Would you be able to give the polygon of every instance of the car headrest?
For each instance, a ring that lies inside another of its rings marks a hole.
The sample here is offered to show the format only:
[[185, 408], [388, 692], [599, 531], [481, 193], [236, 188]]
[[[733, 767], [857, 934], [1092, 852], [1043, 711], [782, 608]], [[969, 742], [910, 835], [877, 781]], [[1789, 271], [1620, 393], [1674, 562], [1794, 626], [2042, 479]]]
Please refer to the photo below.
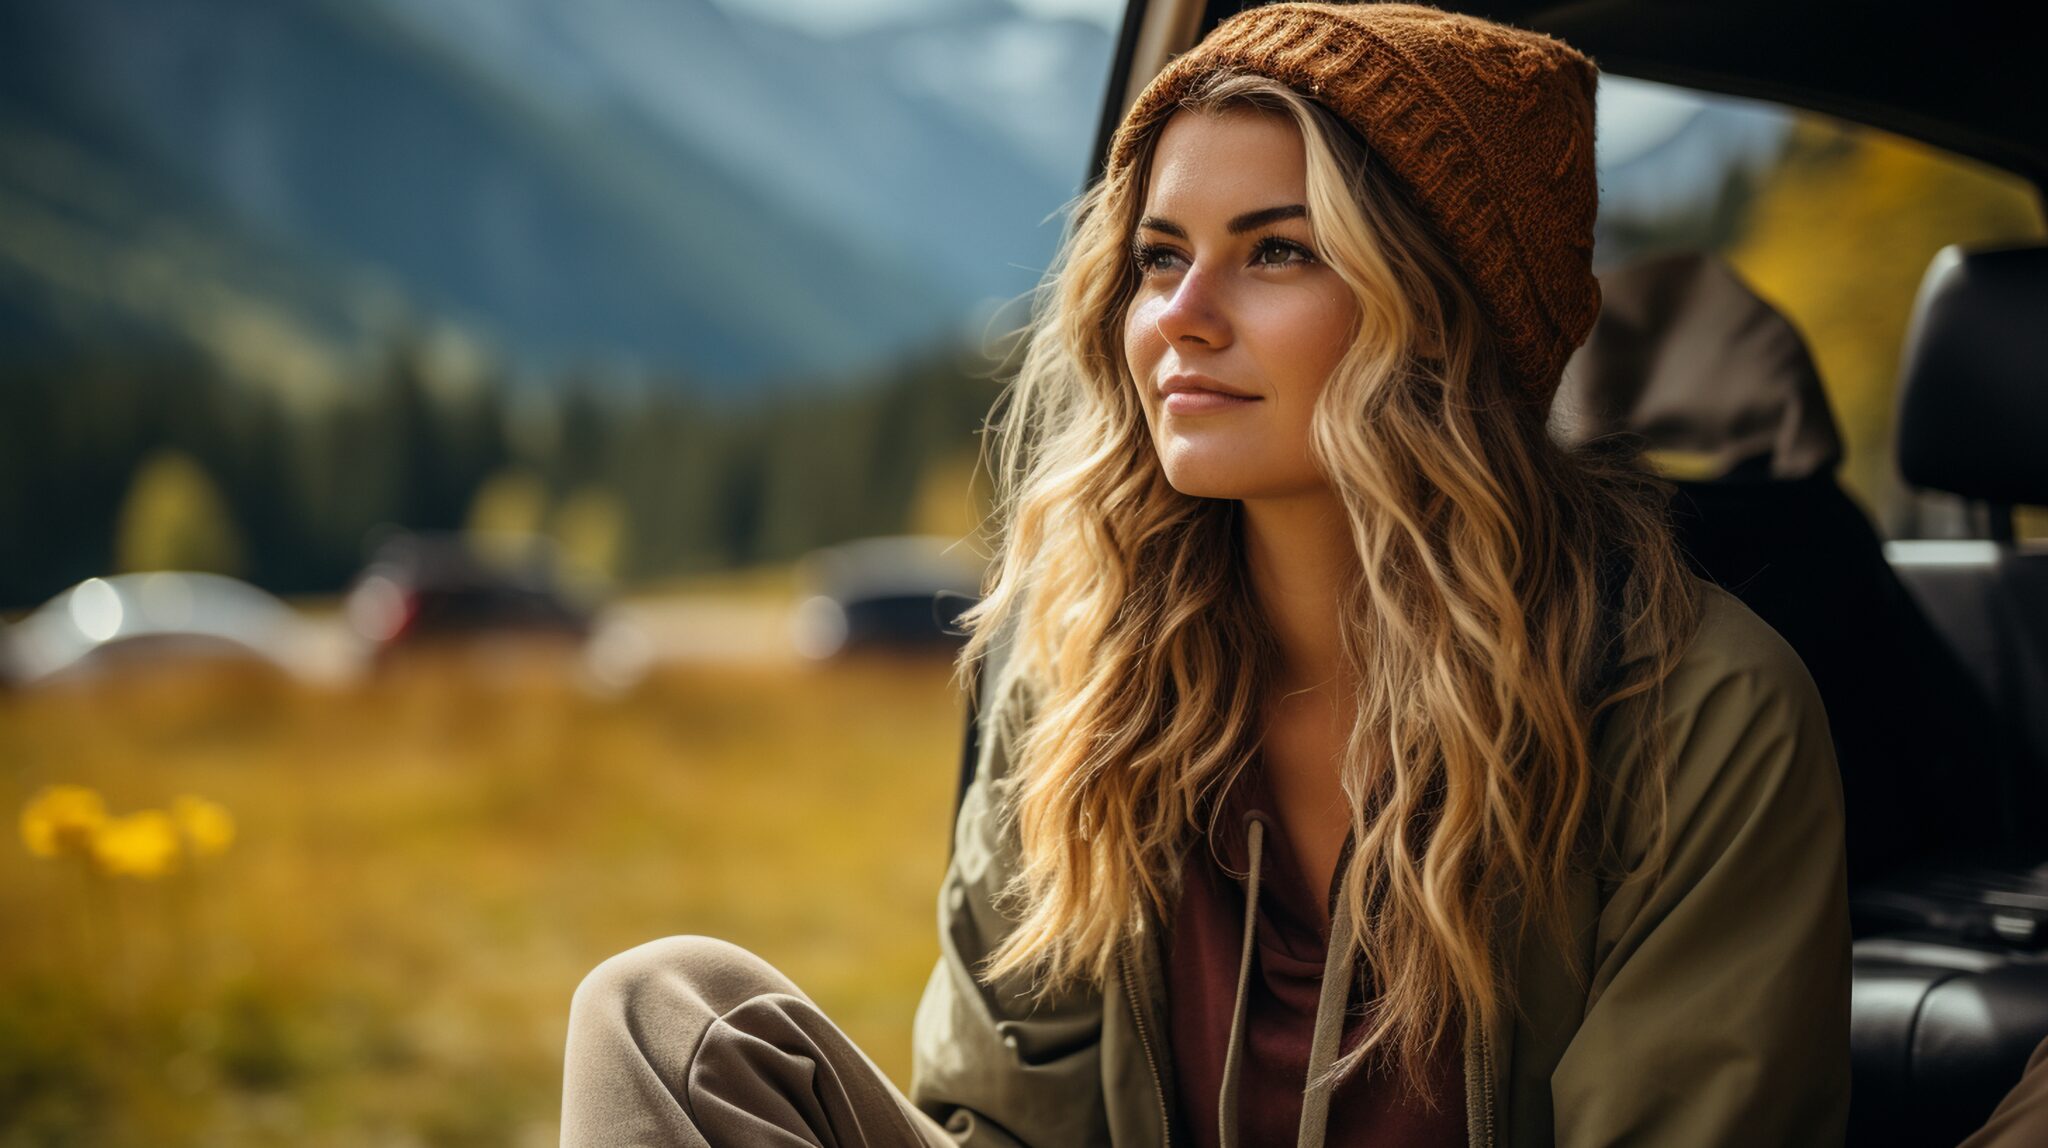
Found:
[[1834, 469], [1842, 457], [1841, 441], [1816, 368], [1802, 336], [1785, 317], [1754, 293], [1725, 261], [1710, 253], [1689, 252], [1655, 257], [1613, 269], [1601, 276], [1603, 306], [1589, 337], [1568, 362], [1550, 419], [1554, 436], [1571, 446], [1620, 432], [1639, 436], [1648, 459], [1669, 477], [1686, 480], [1743, 482], [1796, 480]]
[[2040, 447], [2048, 428], [2048, 279], [2048, 244], [1970, 251], [1954, 246], [1943, 248], [1931, 261], [1916, 300], [1902, 361], [1896, 447], [1900, 473], [1909, 484], [1988, 501], [2035, 505], [2048, 504], [2048, 455]]

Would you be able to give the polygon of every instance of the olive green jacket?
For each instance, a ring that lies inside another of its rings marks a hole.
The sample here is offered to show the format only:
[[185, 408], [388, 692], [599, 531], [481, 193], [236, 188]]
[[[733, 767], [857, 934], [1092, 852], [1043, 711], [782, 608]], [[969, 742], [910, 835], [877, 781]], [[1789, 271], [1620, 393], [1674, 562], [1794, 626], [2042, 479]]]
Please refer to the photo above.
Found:
[[[1730, 593], [1704, 582], [1701, 630], [1666, 685], [1663, 724], [1673, 758], [1668, 782], [1669, 858], [1659, 877], [1606, 890], [1589, 872], [1569, 890], [1572, 934], [1582, 941], [1568, 959], [1536, 930], [1509, 969], [1515, 1018], [1492, 1033], [1475, 1026], [1465, 1039], [1468, 1141], [1473, 1148], [1783, 1146], [1813, 1148], [1844, 1143], [1849, 1094], [1850, 943], [1840, 783], [1823, 705], [1804, 664], [1782, 638]], [[1103, 988], [1078, 990], [1033, 1008], [1018, 983], [980, 984], [971, 971], [1009, 925], [991, 902], [1017, 864], [1017, 843], [996, 815], [993, 796], [1008, 767], [1005, 737], [987, 737], [957, 822], [954, 850], [939, 896], [940, 955], [915, 1016], [911, 1099], [963, 1145], [1068, 1148], [1165, 1146], [1175, 1100], [1157, 920]], [[1623, 720], [1612, 720], [1596, 745], [1596, 760], [1625, 785], [1642, 758]], [[1632, 861], [1647, 849], [1645, 828], [1623, 810], [1604, 814], [1609, 839]]]

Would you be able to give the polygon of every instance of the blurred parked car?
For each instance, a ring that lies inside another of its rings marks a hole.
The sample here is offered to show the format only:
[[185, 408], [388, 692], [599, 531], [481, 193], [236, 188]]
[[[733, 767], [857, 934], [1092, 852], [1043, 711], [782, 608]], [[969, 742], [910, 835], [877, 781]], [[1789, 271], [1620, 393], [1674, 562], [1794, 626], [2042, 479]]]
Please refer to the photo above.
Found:
[[943, 649], [957, 646], [964, 638], [953, 624], [959, 613], [979, 595], [983, 562], [951, 538], [909, 535], [869, 538], [817, 551], [800, 560], [796, 573], [803, 591], [793, 619], [793, 639], [801, 655], [823, 659], [861, 648]]
[[95, 672], [122, 665], [213, 660], [257, 663], [299, 678], [321, 675], [318, 634], [289, 605], [255, 586], [227, 576], [205, 572], [155, 571], [90, 578], [53, 598], [7, 631], [3, 661], [13, 679], [22, 686]]
[[551, 546], [541, 538], [470, 538], [455, 534], [405, 532], [392, 535], [377, 546], [371, 560], [346, 593], [346, 614], [352, 630], [371, 646], [373, 660], [381, 662], [396, 651], [417, 646], [458, 643], [481, 638], [513, 636], [560, 639], [579, 648], [593, 631], [594, 592], [570, 584]]

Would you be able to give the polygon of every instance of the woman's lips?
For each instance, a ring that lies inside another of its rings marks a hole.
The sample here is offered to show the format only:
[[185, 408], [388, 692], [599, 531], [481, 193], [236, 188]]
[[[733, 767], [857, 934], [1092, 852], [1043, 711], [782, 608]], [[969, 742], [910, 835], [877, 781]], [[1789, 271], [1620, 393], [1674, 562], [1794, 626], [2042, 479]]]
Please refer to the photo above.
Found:
[[1255, 397], [1243, 397], [1212, 391], [1174, 391], [1164, 396], [1164, 407], [1166, 411], [1177, 414], [1191, 414], [1206, 413], [1231, 409], [1255, 403], [1260, 400]]

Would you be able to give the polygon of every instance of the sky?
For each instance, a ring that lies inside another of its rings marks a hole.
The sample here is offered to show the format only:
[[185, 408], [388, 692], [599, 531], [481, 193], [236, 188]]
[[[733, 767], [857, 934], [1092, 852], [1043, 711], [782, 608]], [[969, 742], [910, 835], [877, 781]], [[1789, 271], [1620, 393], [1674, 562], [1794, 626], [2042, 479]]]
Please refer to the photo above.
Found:
[[[795, 24], [826, 35], [849, 31], [922, 13], [941, 11], [967, 3], [982, 7], [989, 0], [716, 0], [722, 7], [749, 12], [786, 23]], [[1028, 13], [1043, 16], [1075, 16], [1088, 19], [1113, 30], [1119, 26], [1124, 8], [1124, 0], [1008, 0], [1012, 5]]]

